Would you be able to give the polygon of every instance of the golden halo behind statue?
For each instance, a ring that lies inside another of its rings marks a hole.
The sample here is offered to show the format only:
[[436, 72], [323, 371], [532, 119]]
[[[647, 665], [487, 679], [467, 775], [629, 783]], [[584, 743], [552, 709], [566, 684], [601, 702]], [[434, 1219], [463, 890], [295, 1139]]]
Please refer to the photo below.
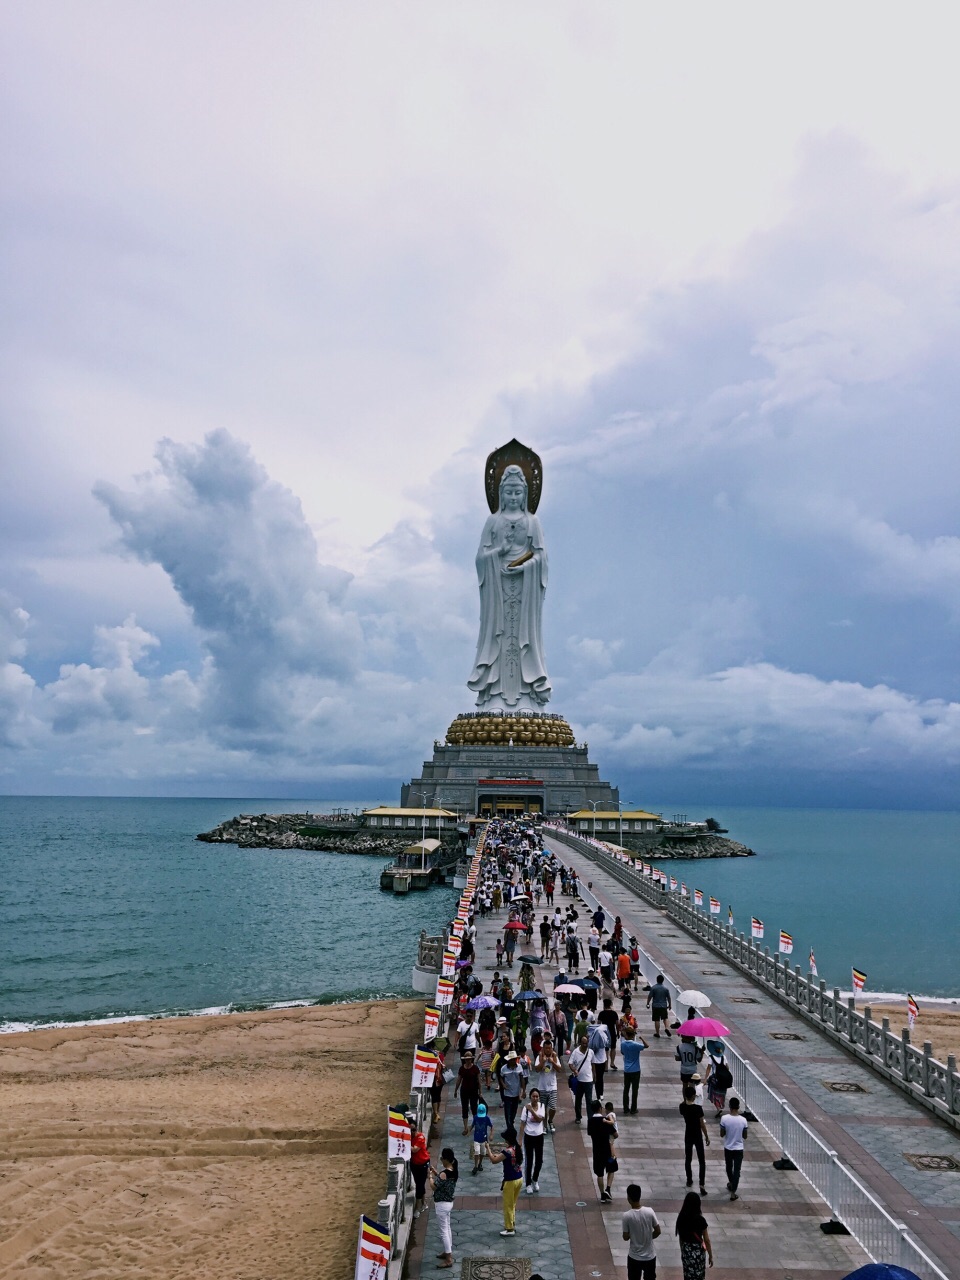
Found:
[[515, 439], [489, 454], [485, 468], [485, 489], [489, 509], [493, 514], [499, 509], [499, 488], [503, 473], [508, 466], [517, 465], [523, 471], [527, 484], [527, 510], [535, 514], [539, 504], [542, 490], [542, 463], [539, 455]]

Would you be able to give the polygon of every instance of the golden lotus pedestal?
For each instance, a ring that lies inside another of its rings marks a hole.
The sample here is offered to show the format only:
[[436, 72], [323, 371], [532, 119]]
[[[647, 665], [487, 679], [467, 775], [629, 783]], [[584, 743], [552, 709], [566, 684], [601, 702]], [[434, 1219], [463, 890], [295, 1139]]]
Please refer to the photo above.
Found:
[[567, 721], [558, 715], [523, 714], [519, 715], [487, 714], [462, 714], [457, 717], [447, 730], [446, 744], [459, 746], [506, 745], [524, 746], [528, 745], [569, 747], [574, 745], [574, 735]]

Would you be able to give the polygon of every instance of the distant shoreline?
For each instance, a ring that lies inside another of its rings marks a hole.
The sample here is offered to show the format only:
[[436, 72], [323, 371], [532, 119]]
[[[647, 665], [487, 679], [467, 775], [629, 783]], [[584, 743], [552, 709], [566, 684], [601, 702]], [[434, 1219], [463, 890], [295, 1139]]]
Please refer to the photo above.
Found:
[[168, 1010], [87, 1017], [75, 1019], [52, 1019], [48, 1021], [0, 1021], [0, 1036], [51, 1030], [68, 1030], [76, 1028], [163, 1021], [180, 1018], [186, 1019], [258, 1014], [277, 1010], [402, 1001], [416, 999], [416, 993], [411, 990], [404, 992], [385, 992], [373, 995], [360, 993], [354, 996], [339, 996], [295, 999], [272, 1002], [233, 1002], [228, 1004], [187, 1010]]

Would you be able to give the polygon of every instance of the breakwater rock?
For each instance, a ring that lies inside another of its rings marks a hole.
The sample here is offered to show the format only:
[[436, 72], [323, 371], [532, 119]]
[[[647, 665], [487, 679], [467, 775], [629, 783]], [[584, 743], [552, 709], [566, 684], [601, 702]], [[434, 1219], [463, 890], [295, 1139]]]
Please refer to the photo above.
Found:
[[213, 830], [196, 835], [199, 841], [217, 844], [233, 844], [243, 848], [298, 849], [394, 857], [421, 837], [419, 829], [400, 835], [375, 833], [355, 823], [330, 819], [325, 815], [297, 814], [262, 814], [258, 815], [239, 815], [220, 824]]
[[720, 835], [708, 834], [673, 844], [668, 839], [656, 849], [655, 856], [661, 859], [668, 858], [716, 858], [756, 856], [755, 851], [739, 842]]
[[729, 858], [757, 856], [755, 851], [739, 842], [709, 831], [692, 831], [688, 830], [667, 830], [649, 835], [636, 835], [624, 832], [623, 847], [649, 860]]

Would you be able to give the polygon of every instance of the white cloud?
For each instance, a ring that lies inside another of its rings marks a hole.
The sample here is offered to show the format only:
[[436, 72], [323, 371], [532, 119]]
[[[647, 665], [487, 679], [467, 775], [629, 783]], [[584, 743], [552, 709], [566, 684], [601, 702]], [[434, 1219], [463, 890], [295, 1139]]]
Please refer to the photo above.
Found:
[[[542, 513], [552, 562], [544, 631], [556, 701], [614, 761], [786, 763], [815, 767], [822, 742], [839, 769], [952, 768], [958, 578], [960, 179], [953, 128], [959, 92], [949, 40], [929, 39], [923, 67], [904, 52], [897, 27], [824, 8], [791, 25], [767, 5], [701, 19], [623, 5], [589, 15], [578, 5], [429, 6], [413, 15], [363, 3], [338, 16], [294, 2], [284, 20], [216, 1], [172, 16], [105, 2], [93, 8], [110, 41], [88, 41], [89, 8], [50, 24], [27, 7], [2, 15], [10, 73], [2, 84], [10, 197], [3, 218], [11, 340], [0, 381], [6, 464], [0, 568], [14, 604], [0, 623], [0, 725], [11, 787], [50, 777], [245, 779], [379, 778], [409, 774], [452, 715], [464, 708], [478, 613], [472, 559], [484, 512], [480, 468], [489, 448], [516, 434], [541, 450], [547, 473]], [[156, 468], [132, 482], [159, 438]]]

